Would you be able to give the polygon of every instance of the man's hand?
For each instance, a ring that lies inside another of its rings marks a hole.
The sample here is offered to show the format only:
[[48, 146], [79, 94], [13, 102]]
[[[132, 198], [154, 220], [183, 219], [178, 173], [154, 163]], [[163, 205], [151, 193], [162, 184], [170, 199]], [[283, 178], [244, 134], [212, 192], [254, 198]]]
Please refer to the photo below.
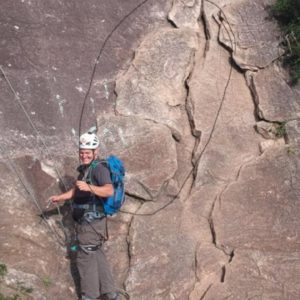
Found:
[[80, 191], [91, 192], [93, 191], [90, 185], [83, 181], [76, 181], [75, 186], [76, 184], [76, 186]]
[[74, 196], [74, 192], [75, 188], [74, 187], [72, 188], [66, 192], [58, 195], [55, 195], [51, 196], [48, 200], [49, 203], [57, 204], [61, 202], [63, 202], [70, 199]]
[[51, 196], [48, 200], [48, 201], [53, 203], [54, 204], [58, 203], [58, 202], [62, 201], [60, 195], [55, 195]]

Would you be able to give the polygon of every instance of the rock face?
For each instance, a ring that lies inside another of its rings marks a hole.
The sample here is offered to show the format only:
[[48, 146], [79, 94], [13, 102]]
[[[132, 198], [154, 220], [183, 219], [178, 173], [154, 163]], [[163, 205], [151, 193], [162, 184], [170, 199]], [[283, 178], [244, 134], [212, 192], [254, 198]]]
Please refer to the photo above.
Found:
[[220, 29], [220, 42], [230, 48], [233, 52], [233, 58], [235, 62], [241, 69], [249, 70], [257, 70], [260, 68], [264, 68], [270, 64], [279, 57], [282, 53], [279, 48], [280, 38], [280, 33], [276, 24], [272, 21], [268, 12], [268, 9], [273, 2], [268, 0], [261, 1], [257, 0], [252, 1], [233, 1], [223, 8], [218, 18], [221, 25]]
[[[72, 149], [78, 136], [79, 126], [79, 120], [82, 114], [81, 131], [83, 132], [96, 122], [98, 111], [112, 111], [114, 98], [114, 78], [121, 68], [127, 66], [134, 49], [138, 43], [140, 36], [154, 28], [167, 23], [166, 18], [168, 4], [163, 1], [158, 1], [154, 4], [146, 3], [137, 10], [133, 11], [139, 3], [135, 0], [128, 2], [118, 0], [106, 1], [101, 4], [96, 0], [92, 0], [88, 4], [71, 0], [50, 2], [45, 0], [39, 1], [26, 0], [15, 2], [4, 0], [1, 6], [1, 42], [0, 63], [13, 89], [19, 96], [34, 124], [47, 141], [48, 147], [59, 148], [63, 139], [65, 148]], [[23, 151], [24, 147], [31, 149], [36, 146], [36, 133], [27, 121], [8, 84], [1, 74], [1, 112], [6, 116], [2, 122], [3, 128], [9, 128], [2, 133], [3, 141], [11, 141], [11, 148]], [[119, 22], [121, 24], [114, 31], [104, 48], [100, 57], [99, 53], [107, 37]], [[90, 83], [91, 87], [90, 93], [86, 95]], [[122, 21], [132, 10], [133, 12], [130, 16]], [[96, 67], [94, 77], [92, 74], [94, 66]], [[83, 109], [85, 96], [86, 102]]]
[[202, 1], [200, 0], [188, 0], [182, 1], [178, 0], [174, 0], [173, 3], [172, 8], [169, 13], [168, 16], [169, 20], [173, 22], [175, 26], [179, 28], [183, 27], [190, 28], [196, 31], [200, 29], [199, 26], [198, 18], [200, 17]]
[[[245, 166], [241, 171], [237, 182], [226, 189], [216, 203], [213, 216], [217, 235], [218, 246], [226, 246], [233, 249], [259, 249], [266, 252], [274, 250], [274, 251], [291, 252], [296, 251], [299, 246], [299, 240], [297, 240], [297, 230], [295, 227], [299, 208], [297, 204], [299, 189], [296, 184], [299, 175], [298, 154], [290, 154], [287, 147], [283, 147], [279, 149], [273, 149], [268, 151], [256, 161]], [[272, 173], [272, 180], [264, 175]], [[232, 215], [236, 216], [234, 220], [229, 221]], [[237, 197], [236, 192], [244, 197]], [[269, 234], [268, 227], [270, 230], [273, 234]]]
[[100, 133], [99, 137], [103, 142], [101, 149], [104, 156], [108, 156], [111, 153], [116, 153], [124, 162], [128, 166], [126, 178], [127, 192], [132, 195], [147, 200], [152, 200], [157, 197], [163, 185], [167, 183], [174, 175], [177, 169], [177, 161], [176, 146], [170, 130], [164, 125], [141, 119], [137, 117], [127, 118], [128, 117], [115, 116], [117, 117], [101, 118], [98, 119], [98, 129]]
[[[75, 144], [78, 136], [78, 122], [81, 116], [83, 129], [97, 123], [101, 156], [118, 155], [125, 161], [127, 200], [120, 214], [109, 218], [110, 240], [104, 245], [119, 286], [125, 288], [131, 299], [181, 300], [218, 300], [273, 299], [288, 300], [300, 298], [299, 278], [300, 274], [299, 205], [300, 153], [300, 88], [288, 86], [288, 78], [277, 59], [283, 52], [279, 49], [280, 34], [276, 24], [269, 16], [270, 1], [223, 0], [139, 2], [135, 1], [92, 1], [82, 4], [72, 0], [64, 2], [25, 1], [13, 5], [11, 1], [4, 1], [2, 10], [3, 38], [0, 56], [2, 76], [0, 80], [1, 90], [1, 165], [0, 267], [0, 286], [2, 294], [27, 299], [75, 299], [80, 289], [73, 256], [59, 243], [66, 239], [70, 242], [73, 226], [68, 205], [48, 211], [46, 222], [37, 216], [46, 206], [46, 199], [51, 195], [71, 186], [76, 175], [77, 156]], [[99, 59], [100, 45], [110, 33], [104, 51]], [[83, 109], [81, 104], [86, 95], [86, 103]]]
[[[43, 203], [34, 203], [43, 196], [39, 193], [46, 192], [49, 187], [54, 187], [55, 180], [41, 170], [39, 163], [28, 157], [26, 158], [19, 158], [13, 165], [23, 166], [23, 171], [19, 173], [25, 185], [28, 186], [28, 181], [40, 182], [35, 187], [35, 191], [30, 190], [27, 192], [21, 182], [16, 176], [15, 172], [2, 161], [0, 165], [1, 173], [2, 174], [0, 184], [2, 192], [1, 201], [1, 236], [0, 240], [1, 244], [1, 278], [0, 287], [1, 295], [10, 295], [15, 298], [18, 294], [21, 299], [48, 299], [51, 297], [59, 299], [61, 294], [70, 299], [75, 297], [75, 288], [71, 273], [67, 272], [61, 272], [62, 269], [67, 270], [70, 264], [66, 258], [66, 249], [57, 242], [64, 242], [64, 233], [59, 226], [55, 225], [55, 220], [48, 221], [47, 223], [38, 217], [37, 206], [43, 207]], [[2, 271], [5, 265], [7, 269], [7, 275]], [[61, 258], [57, 259], [58, 252]], [[26, 175], [26, 170], [30, 170]]]
[[184, 108], [186, 96], [186, 90], [184, 84], [192, 65], [192, 59], [197, 42], [195, 33], [189, 30], [164, 29], [160, 28], [160, 30], [146, 37], [136, 53], [134, 62], [125, 75], [120, 78], [117, 82], [116, 90], [118, 97], [116, 110], [121, 114], [125, 116], [137, 116], [167, 125], [171, 130], [175, 138], [179, 140], [183, 133], [182, 107]]
[[[274, 66], [272, 66], [254, 74], [248, 73], [247, 76], [249, 80], [249, 84], [255, 96], [255, 100], [257, 104], [257, 112], [260, 118], [269, 121], [273, 121], [282, 122], [299, 118], [300, 102], [299, 94], [294, 90], [290, 88], [286, 81]], [[269, 87], [263, 84], [267, 79], [270, 83]]]
[[[299, 188], [296, 183], [299, 179], [299, 153], [290, 153], [286, 146], [279, 149], [272, 149], [268, 151], [254, 162], [246, 166], [241, 172], [237, 182], [229, 186], [216, 203], [213, 215], [215, 229], [217, 236], [217, 246], [234, 251], [233, 259], [226, 268], [225, 279], [225, 284], [208, 293], [207, 299], [245, 299], [250, 296], [277, 299], [298, 299], [300, 294], [293, 276], [300, 273], [299, 242], [297, 231], [299, 208]], [[241, 279], [241, 272], [246, 275]], [[267, 177], [266, 174], [273, 174]]]

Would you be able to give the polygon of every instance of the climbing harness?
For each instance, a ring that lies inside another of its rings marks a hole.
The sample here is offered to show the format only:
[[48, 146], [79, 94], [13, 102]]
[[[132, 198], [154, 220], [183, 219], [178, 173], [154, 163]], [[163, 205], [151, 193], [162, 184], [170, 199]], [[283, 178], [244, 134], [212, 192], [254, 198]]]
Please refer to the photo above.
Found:
[[94, 203], [92, 204], [78, 204], [74, 203], [72, 204], [73, 208], [75, 208], [82, 209], [92, 211], [98, 211], [100, 207], [101, 206]]
[[104, 218], [105, 218], [105, 214], [100, 212], [96, 210], [94, 211], [88, 211], [83, 214], [83, 219], [87, 221], [88, 222], [92, 222], [94, 220], [100, 220]]
[[[97, 235], [98, 235], [99, 239], [99, 244], [95, 245], [85, 245], [79, 244], [77, 240], [74, 244], [70, 246], [70, 250], [74, 252], [78, 251], [79, 249], [85, 252], [85, 253], [98, 250], [103, 244], [104, 242], [108, 240], [108, 234], [107, 219], [105, 215], [104, 214], [97, 211], [86, 211], [78, 222], [79, 225], [88, 224]], [[99, 221], [103, 219], [105, 218], [105, 235], [102, 234], [96, 230], [93, 224], [93, 221], [97, 220]]]

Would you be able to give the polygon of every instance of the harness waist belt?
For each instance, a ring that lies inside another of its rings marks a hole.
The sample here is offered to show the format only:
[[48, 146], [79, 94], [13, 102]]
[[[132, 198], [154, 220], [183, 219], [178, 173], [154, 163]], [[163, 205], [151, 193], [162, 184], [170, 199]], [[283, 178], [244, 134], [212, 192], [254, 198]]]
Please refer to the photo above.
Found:
[[90, 205], [91, 204], [79, 204], [73, 203], [73, 207], [76, 208], [85, 209], [89, 209]]
[[102, 211], [102, 205], [96, 204], [79, 204], [73, 203], [73, 208], [86, 209], [84, 210], [93, 211]]
[[91, 204], [78, 204], [74, 203], [73, 206], [74, 209], [80, 209], [83, 211], [77, 219], [78, 222], [81, 223], [85, 221], [89, 223], [93, 221], [94, 220], [100, 220], [106, 216], [104, 213], [101, 205]]
[[95, 219], [101, 219], [105, 217], [105, 214], [103, 212], [95, 211], [88, 211], [86, 212], [85, 212], [83, 216], [87, 221], [91, 221]]

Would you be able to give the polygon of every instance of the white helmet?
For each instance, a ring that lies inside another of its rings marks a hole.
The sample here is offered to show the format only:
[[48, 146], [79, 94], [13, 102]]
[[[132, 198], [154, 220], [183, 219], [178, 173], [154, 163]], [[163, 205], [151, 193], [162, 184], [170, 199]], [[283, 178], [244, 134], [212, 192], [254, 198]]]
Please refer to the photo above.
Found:
[[99, 144], [99, 140], [96, 134], [97, 130], [95, 126], [89, 129], [88, 132], [81, 135], [79, 141], [79, 149], [93, 149], [91, 150], [98, 148]]

